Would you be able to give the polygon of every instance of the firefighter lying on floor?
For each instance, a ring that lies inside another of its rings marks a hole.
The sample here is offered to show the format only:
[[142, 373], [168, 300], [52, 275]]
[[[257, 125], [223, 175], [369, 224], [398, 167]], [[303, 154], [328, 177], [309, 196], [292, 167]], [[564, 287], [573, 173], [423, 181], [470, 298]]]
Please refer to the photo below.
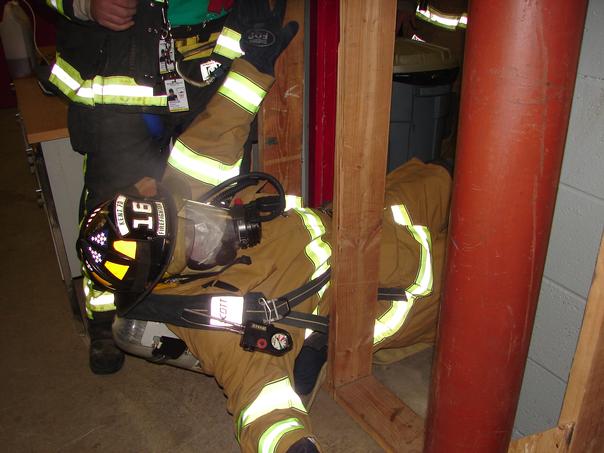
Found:
[[[228, 398], [227, 408], [236, 418], [236, 434], [243, 451], [285, 451], [296, 442], [313, 438], [307, 411], [293, 388], [299, 375], [307, 394], [323, 362], [307, 347], [316, 371], [296, 369], [306, 353], [299, 354], [304, 343], [305, 328], [314, 327], [318, 332], [308, 337], [316, 352], [327, 343], [319, 339], [327, 329], [325, 316], [329, 309], [330, 218], [326, 212], [301, 207], [298, 198], [262, 193], [261, 188], [281, 186], [269, 176], [256, 173], [234, 179], [252, 184], [246, 188], [228, 182], [202, 197], [203, 203], [191, 200], [180, 178], [166, 177], [163, 182], [166, 191], [151, 199], [122, 194], [99, 207], [85, 220], [78, 245], [92, 279], [115, 292], [119, 316], [167, 323], [194, 356], [203, 372], [214, 376]], [[380, 259], [380, 300], [374, 332], [375, 350], [392, 350], [434, 340], [440, 288], [451, 181], [446, 168], [413, 159], [388, 175], [387, 179]], [[308, 316], [316, 310], [320, 316]]]
[[[132, 352], [145, 349], [145, 338], [133, 339], [133, 329], [119, 330], [126, 323], [152, 321], [166, 324], [185, 343], [180, 350], [167, 333], [153, 358], [175, 359], [184, 349], [203, 373], [213, 375], [226, 394], [228, 411], [235, 416], [235, 434], [243, 452], [318, 452], [306, 408], [298, 394], [309, 394], [326, 357], [326, 326], [331, 294], [328, 283], [331, 251], [330, 240], [331, 219], [326, 212], [302, 207], [299, 199], [285, 196], [278, 181], [264, 174], [237, 175], [254, 116], [273, 80], [271, 67], [284, 45], [265, 56], [267, 69], [256, 63], [251, 52], [233, 62], [223, 85], [209, 102], [206, 109], [173, 144], [158, 194], [151, 198], [126, 190], [92, 211], [83, 221], [77, 248], [96, 289], [113, 291], [119, 317], [115, 324], [116, 342]], [[446, 168], [413, 160], [388, 175], [385, 199], [380, 266], [380, 308], [375, 324], [375, 355], [396, 356], [400, 348], [433, 341], [438, 310], [451, 181]], [[309, 327], [316, 332], [304, 340]]]

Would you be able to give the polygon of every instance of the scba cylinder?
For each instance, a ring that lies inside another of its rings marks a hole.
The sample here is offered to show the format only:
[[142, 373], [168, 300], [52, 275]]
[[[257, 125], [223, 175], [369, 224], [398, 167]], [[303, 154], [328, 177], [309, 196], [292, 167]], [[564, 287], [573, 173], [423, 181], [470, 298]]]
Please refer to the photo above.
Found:
[[155, 363], [163, 363], [198, 372], [202, 372], [200, 362], [192, 355], [183, 342], [162, 323], [129, 319], [116, 317], [112, 327], [114, 341], [119, 348], [128, 353]]

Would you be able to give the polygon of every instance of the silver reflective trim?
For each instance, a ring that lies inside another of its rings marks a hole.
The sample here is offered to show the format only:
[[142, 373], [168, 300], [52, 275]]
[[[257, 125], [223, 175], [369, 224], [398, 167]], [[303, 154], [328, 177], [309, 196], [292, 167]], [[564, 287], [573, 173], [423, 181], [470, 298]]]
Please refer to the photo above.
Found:
[[255, 92], [250, 89], [244, 84], [228, 76], [222, 85], [237, 93], [238, 96], [256, 106], [260, 105], [263, 99], [264, 98], [260, 96]]
[[51, 72], [60, 80], [64, 83], [71, 89], [74, 91], [76, 91], [82, 86], [57, 64], [54, 64]]
[[241, 55], [245, 55], [241, 48], [239, 41], [231, 37], [221, 34], [218, 38], [216, 42], [216, 46], [222, 46], [228, 49]]

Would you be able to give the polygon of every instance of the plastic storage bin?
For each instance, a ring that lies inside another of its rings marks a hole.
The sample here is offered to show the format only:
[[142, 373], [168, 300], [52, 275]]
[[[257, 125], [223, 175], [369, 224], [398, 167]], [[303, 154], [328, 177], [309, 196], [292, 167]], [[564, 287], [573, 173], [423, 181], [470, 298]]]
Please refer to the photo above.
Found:
[[459, 62], [449, 49], [428, 43], [406, 39], [397, 39], [395, 46], [391, 111], [387, 170], [391, 171], [414, 156], [426, 162], [439, 157], [442, 139], [445, 138], [448, 118], [451, 113], [452, 85], [456, 78], [459, 70]]

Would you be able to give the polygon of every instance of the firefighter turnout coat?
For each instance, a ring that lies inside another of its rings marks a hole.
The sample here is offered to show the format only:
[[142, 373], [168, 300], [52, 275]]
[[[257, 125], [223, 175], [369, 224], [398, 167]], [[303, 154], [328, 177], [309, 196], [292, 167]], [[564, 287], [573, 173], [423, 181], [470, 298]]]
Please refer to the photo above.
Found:
[[[448, 172], [442, 167], [412, 160], [388, 175], [386, 205], [383, 212], [383, 227], [380, 258], [380, 287], [404, 287], [406, 297], [380, 301], [374, 329], [374, 350], [395, 354], [403, 348], [434, 341], [440, 293], [440, 284], [444, 258], [448, 206], [451, 182]], [[281, 325], [292, 334], [294, 349], [284, 356], [279, 357], [259, 352], [247, 352], [240, 347], [240, 334], [233, 332], [172, 327], [173, 331], [186, 342], [190, 350], [200, 361], [204, 372], [214, 375], [228, 397], [228, 409], [235, 416], [237, 437], [244, 451], [284, 451], [299, 438], [312, 435], [306, 410], [293, 389], [293, 364], [306, 336], [303, 329]], [[238, 253], [249, 257], [252, 264], [235, 264], [217, 276], [155, 290], [161, 294], [225, 294], [224, 287], [238, 288], [231, 294], [239, 296], [252, 292], [260, 292], [268, 298], [276, 298], [303, 285], [329, 268], [331, 253], [330, 236], [331, 218], [323, 212], [302, 207], [294, 199], [285, 215], [263, 224], [261, 244]], [[297, 306], [295, 310], [310, 313], [317, 309], [322, 316], [328, 314], [331, 294], [328, 286]]]

